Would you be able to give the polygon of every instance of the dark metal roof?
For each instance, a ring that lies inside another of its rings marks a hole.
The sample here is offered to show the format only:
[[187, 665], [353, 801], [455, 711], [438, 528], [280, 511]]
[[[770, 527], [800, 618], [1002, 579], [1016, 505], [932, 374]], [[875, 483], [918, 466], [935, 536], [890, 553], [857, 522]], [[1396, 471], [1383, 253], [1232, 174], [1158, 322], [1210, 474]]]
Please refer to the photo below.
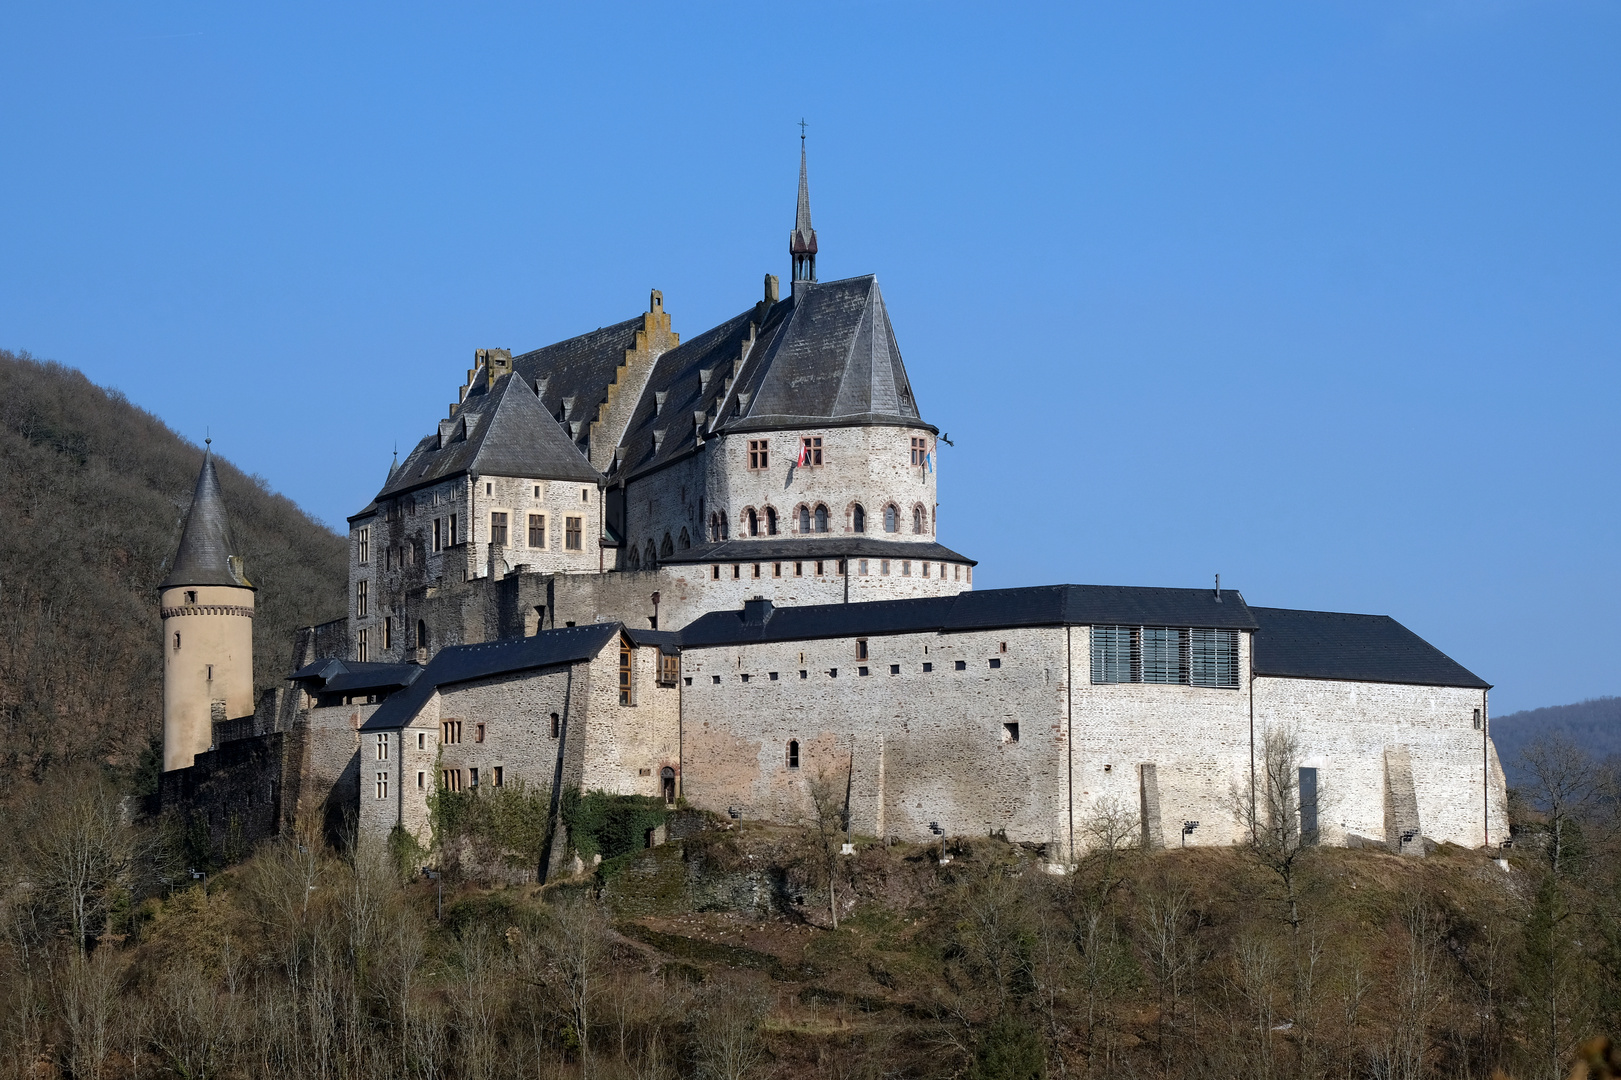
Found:
[[680, 651], [679, 633], [671, 631], [660, 631], [648, 629], [638, 629], [626, 626], [623, 631], [633, 644], [639, 647], [658, 647], [661, 652], [674, 654]]
[[1252, 609], [1260, 626], [1254, 638], [1254, 673], [1259, 676], [1270, 676], [1489, 689], [1489, 685], [1391, 617], [1383, 616], [1257, 607]]
[[977, 566], [977, 562], [935, 542], [887, 541], [864, 535], [847, 535], [838, 537], [822, 536], [799, 538], [788, 536], [735, 539], [700, 545], [660, 558], [660, 563], [673, 564], [740, 562], [779, 560], [834, 559], [844, 557], [859, 557], [951, 562]]
[[295, 672], [289, 677], [291, 681], [309, 683], [307, 689], [312, 693], [352, 693], [372, 690], [395, 689], [409, 685], [419, 677], [424, 670], [421, 666], [413, 664], [346, 661], [333, 658], [316, 660]]
[[253, 588], [246, 578], [231, 569], [230, 557], [237, 552], [231, 537], [224, 502], [211, 452], [205, 449], [205, 455], [196, 483], [192, 500], [171, 569], [159, 586], [160, 590], [187, 585], [216, 585]]
[[422, 440], [393, 473], [373, 503], [434, 483], [465, 474], [505, 476], [599, 484], [604, 482], [541, 402], [521, 374], [501, 376], [493, 388], [485, 388], [482, 373], [477, 376], [480, 386], [469, 393], [454, 417], [444, 425], [446, 434], [435, 433]]
[[712, 612], [696, 619], [679, 633], [683, 649], [757, 642], [903, 633], [949, 632], [1030, 626], [1127, 624], [1251, 630], [1256, 624], [1239, 592], [1224, 590], [1218, 603], [1212, 590], [1071, 585], [964, 592], [953, 596], [842, 604], [767, 608], [764, 621], [749, 621], [744, 611]]
[[405, 726], [439, 687], [505, 674], [583, 661], [597, 656], [606, 644], [621, 632], [621, 623], [610, 622], [547, 630], [528, 637], [506, 639], [487, 643], [447, 647], [438, 652], [422, 673], [406, 690], [389, 697], [361, 727], [361, 731], [392, 730]]
[[871, 275], [812, 285], [799, 299], [789, 301], [788, 317], [761, 337], [729, 398], [738, 400], [738, 409], [724, 408], [718, 430], [740, 432], [834, 424], [894, 424], [933, 429], [922, 421], [875, 276]]

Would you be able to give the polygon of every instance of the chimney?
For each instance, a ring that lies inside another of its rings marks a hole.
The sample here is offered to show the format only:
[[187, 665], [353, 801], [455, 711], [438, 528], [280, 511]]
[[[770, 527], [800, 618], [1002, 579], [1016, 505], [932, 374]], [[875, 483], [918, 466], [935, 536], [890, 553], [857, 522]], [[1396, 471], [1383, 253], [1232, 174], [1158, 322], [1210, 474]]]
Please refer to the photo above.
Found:
[[767, 273], [764, 279], [764, 302], [769, 305], [777, 303], [779, 299], [779, 280], [777, 276]]
[[773, 601], [757, 595], [743, 603], [743, 621], [745, 625], [763, 627], [770, 619], [774, 611]]
[[1220, 577], [1219, 573], [1215, 575], [1215, 587], [1214, 598], [1217, 603], [1222, 603], [1220, 581]]

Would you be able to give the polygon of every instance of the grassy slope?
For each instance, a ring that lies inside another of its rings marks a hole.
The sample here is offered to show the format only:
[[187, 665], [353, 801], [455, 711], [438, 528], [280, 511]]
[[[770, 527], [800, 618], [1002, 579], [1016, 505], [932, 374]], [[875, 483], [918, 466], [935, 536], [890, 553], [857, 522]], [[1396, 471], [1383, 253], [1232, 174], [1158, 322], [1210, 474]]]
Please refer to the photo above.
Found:
[[[74, 370], [0, 350], [0, 549], [0, 730], [8, 772], [35, 771], [59, 760], [97, 760], [128, 764], [161, 728], [161, 653], [156, 587], [174, 553], [201, 459], [201, 450], [119, 394], [98, 387]], [[220, 460], [219, 475], [250, 579], [259, 587], [255, 625], [255, 678], [259, 688], [278, 684], [289, 668], [292, 629], [341, 615], [346, 575], [344, 541], [263, 483]]]

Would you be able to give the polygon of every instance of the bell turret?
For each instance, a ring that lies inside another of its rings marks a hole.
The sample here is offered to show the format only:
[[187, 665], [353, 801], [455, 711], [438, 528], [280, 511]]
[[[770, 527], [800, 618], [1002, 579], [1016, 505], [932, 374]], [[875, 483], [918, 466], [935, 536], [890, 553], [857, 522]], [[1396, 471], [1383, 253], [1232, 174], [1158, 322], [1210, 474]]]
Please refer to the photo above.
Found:
[[815, 262], [817, 250], [817, 239], [811, 220], [805, 145], [805, 137], [802, 130], [802, 150], [795, 224], [790, 236], [790, 252], [792, 260], [792, 287], [795, 298], [799, 298], [816, 280]]

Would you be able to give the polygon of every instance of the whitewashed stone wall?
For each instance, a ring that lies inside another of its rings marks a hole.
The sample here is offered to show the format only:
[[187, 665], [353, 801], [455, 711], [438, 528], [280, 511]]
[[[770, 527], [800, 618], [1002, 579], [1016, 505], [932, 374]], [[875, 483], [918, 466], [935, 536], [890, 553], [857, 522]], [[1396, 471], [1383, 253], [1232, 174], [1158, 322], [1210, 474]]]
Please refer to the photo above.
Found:
[[1257, 742], [1266, 726], [1278, 725], [1293, 728], [1302, 750], [1302, 764], [1319, 768], [1320, 827], [1327, 843], [1343, 843], [1348, 832], [1380, 840], [1385, 838], [1385, 750], [1399, 746], [1408, 748], [1423, 837], [1475, 848], [1485, 843], [1488, 820], [1492, 845], [1507, 837], [1505, 780], [1486, 731], [1475, 726], [1475, 711], [1486, 717], [1486, 693], [1472, 689], [1262, 677], [1255, 682]]
[[780, 606], [792, 606], [900, 599], [955, 594], [972, 589], [973, 567], [966, 564], [890, 559], [889, 574], [882, 573], [882, 559], [868, 558], [867, 574], [861, 574], [861, 560], [850, 559], [848, 590], [837, 559], [820, 560], [820, 574], [817, 559], [772, 559], [759, 561], [668, 565], [660, 568], [661, 628], [678, 629], [708, 611], [740, 609], [743, 601], [759, 595]]

